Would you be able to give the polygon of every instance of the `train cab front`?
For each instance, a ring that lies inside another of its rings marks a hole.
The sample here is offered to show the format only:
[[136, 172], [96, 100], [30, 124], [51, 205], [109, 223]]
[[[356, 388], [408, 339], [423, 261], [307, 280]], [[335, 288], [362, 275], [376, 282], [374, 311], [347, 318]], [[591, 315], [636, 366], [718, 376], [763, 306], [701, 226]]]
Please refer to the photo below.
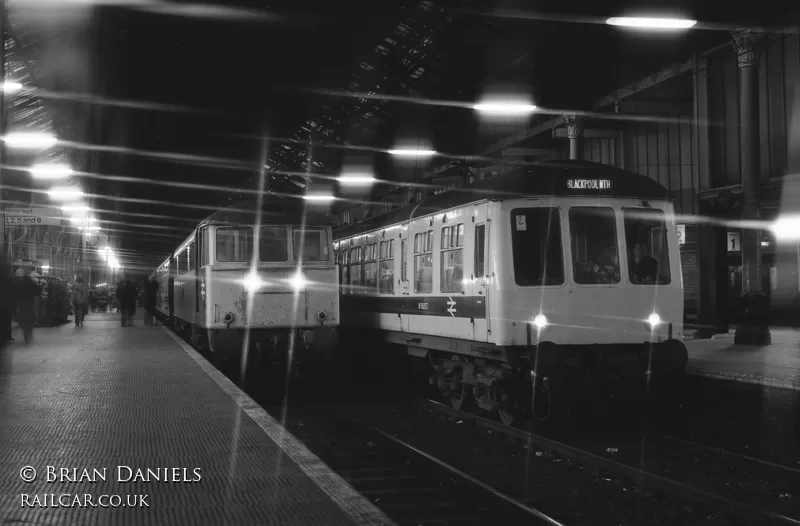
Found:
[[206, 312], [210, 328], [209, 336], [214, 354], [236, 360], [245, 348], [269, 363], [285, 363], [288, 358], [295, 363], [330, 363], [338, 346], [339, 302], [335, 267], [303, 267], [299, 268], [244, 270], [228, 273], [224, 279], [217, 279], [209, 291], [209, 297], [213, 299]]

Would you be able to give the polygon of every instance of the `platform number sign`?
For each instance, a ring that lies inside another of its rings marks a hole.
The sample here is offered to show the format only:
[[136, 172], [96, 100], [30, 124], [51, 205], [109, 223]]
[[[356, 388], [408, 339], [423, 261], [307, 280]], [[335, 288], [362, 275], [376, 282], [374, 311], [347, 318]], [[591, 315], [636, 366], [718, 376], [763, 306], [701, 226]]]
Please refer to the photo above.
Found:
[[516, 218], [516, 231], [527, 231], [526, 217], [525, 215], [517, 215]]
[[727, 252], [741, 252], [741, 232], [727, 232]]

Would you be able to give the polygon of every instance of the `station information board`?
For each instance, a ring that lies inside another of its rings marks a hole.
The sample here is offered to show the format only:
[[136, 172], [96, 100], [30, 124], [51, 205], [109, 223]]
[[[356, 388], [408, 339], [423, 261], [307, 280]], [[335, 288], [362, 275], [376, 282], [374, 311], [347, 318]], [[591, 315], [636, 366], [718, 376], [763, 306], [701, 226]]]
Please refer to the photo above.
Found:
[[54, 209], [42, 207], [31, 207], [27, 208], [5, 208], [5, 222], [6, 226], [28, 225], [44, 225], [42, 226], [53, 225], [58, 226], [62, 224], [62, 218], [60, 212]]

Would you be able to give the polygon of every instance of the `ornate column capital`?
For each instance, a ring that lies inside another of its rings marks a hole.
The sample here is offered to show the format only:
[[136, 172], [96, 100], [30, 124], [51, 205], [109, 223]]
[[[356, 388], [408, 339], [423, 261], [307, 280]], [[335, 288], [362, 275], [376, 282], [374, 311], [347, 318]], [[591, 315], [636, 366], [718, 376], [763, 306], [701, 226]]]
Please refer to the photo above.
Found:
[[582, 124], [582, 119], [578, 116], [574, 114], [563, 114], [563, 118], [565, 126], [567, 130], [568, 138], [573, 139], [579, 138], [582, 134], [583, 129]]
[[757, 49], [758, 44], [762, 36], [760, 33], [755, 33], [748, 29], [734, 31], [731, 35], [733, 47], [737, 55], [738, 63], [739, 67], [755, 66], [758, 62]]

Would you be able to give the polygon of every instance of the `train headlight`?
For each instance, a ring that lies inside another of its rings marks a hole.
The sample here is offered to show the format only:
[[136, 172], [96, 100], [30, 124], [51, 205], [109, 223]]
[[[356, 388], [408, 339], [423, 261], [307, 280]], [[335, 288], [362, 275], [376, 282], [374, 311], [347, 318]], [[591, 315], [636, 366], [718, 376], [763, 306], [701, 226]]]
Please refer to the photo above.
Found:
[[655, 313], [651, 313], [647, 320], [648, 326], [649, 324], [651, 328], [654, 328], [662, 323], [662, 321], [660, 317], [657, 313], [653, 312]]
[[308, 281], [305, 278], [302, 273], [298, 272], [288, 280], [289, 283], [295, 291], [300, 291], [304, 289], [308, 285]]
[[538, 329], [541, 330], [548, 326], [549, 323], [545, 315], [541, 314], [538, 314], [538, 315], [534, 317], [533, 322], [534, 326]]
[[256, 272], [250, 272], [242, 281], [242, 283], [249, 292], [253, 293], [259, 290], [264, 284], [264, 283]]

